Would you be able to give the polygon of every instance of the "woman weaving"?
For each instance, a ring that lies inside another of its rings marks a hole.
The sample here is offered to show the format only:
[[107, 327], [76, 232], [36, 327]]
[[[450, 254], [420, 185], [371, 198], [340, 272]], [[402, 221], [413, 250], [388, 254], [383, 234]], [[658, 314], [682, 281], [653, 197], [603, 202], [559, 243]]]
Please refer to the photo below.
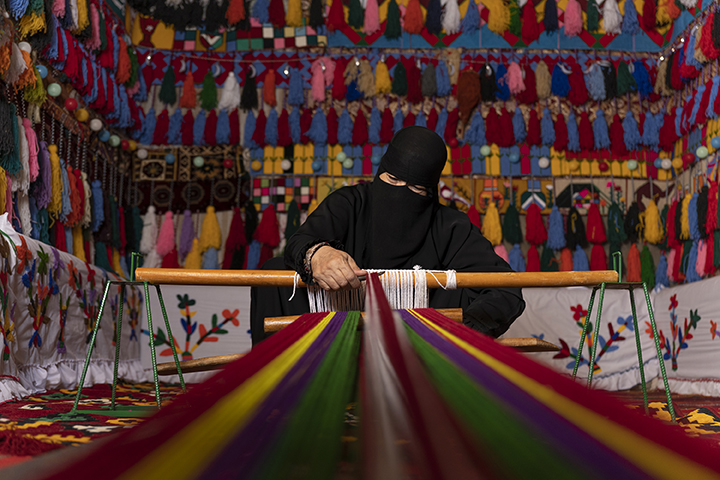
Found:
[[[490, 243], [463, 213], [439, 204], [437, 186], [447, 158], [445, 142], [432, 130], [421, 127], [407, 127], [396, 133], [384, 154], [373, 182], [338, 189], [326, 198], [287, 242], [284, 258], [270, 259], [262, 268], [274, 270], [288, 268], [296, 270], [304, 282], [332, 291], [360, 288], [360, 277], [366, 273], [361, 267], [371, 269], [412, 269], [417, 265], [427, 270], [452, 270], [466, 272], [512, 272], [508, 264], [496, 255]], [[463, 308], [463, 324], [478, 331], [496, 337], [504, 333], [525, 307], [520, 288], [465, 289], [456, 290], [433, 290], [429, 295], [429, 306], [433, 308]], [[264, 318], [305, 313], [309, 311], [307, 295], [295, 295], [291, 302], [292, 288], [257, 287], [252, 290], [251, 332], [254, 345], [264, 338]]]

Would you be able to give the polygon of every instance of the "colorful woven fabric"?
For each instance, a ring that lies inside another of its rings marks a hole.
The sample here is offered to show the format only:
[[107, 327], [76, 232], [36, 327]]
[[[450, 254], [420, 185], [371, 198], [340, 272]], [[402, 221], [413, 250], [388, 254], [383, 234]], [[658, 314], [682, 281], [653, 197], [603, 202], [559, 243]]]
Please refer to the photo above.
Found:
[[[363, 478], [461, 478], [719, 478], [720, 460], [711, 444], [685, 435], [680, 429], [641, 415], [601, 392], [591, 391], [531, 360], [427, 308], [392, 313], [375, 274], [370, 276], [363, 330], [358, 332], [359, 312], [307, 314], [138, 427], [115, 437], [82, 462], [55, 473], [51, 478], [93, 479], [102, 468], [103, 478], [172, 478], [176, 480], [200, 478], [334, 478], [338, 471], [361, 473]], [[359, 436], [343, 436], [348, 405], [358, 384]], [[358, 455], [357, 468], [346, 467]]]

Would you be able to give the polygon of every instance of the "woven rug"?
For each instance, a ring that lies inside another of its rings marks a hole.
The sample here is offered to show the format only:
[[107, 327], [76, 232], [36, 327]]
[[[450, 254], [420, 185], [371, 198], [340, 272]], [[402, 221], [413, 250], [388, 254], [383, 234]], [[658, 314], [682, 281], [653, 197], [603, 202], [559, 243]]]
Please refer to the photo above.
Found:
[[[19, 401], [11, 401], [0, 404], [0, 454], [17, 456], [34, 455], [66, 446], [84, 444], [137, 424], [154, 411], [155, 399], [154, 385], [150, 383], [138, 384], [128, 384], [122, 383], [117, 386], [116, 402], [119, 407], [118, 412], [110, 411], [111, 385], [97, 385], [93, 387], [83, 388], [78, 414], [71, 417], [67, 415], [72, 408], [77, 390], [62, 389], [31, 396]], [[179, 386], [163, 385], [161, 391], [163, 405], [182, 391]]]

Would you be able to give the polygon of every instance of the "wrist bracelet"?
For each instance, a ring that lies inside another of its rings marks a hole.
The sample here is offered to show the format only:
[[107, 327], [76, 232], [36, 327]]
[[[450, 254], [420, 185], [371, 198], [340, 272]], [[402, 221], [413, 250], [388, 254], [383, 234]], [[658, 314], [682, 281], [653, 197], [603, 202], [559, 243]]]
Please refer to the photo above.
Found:
[[322, 242], [312, 246], [306, 253], [305, 266], [306, 272], [312, 276], [312, 272], [311, 261], [315, 254], [321, 247], [330, 245], [326, 242]]

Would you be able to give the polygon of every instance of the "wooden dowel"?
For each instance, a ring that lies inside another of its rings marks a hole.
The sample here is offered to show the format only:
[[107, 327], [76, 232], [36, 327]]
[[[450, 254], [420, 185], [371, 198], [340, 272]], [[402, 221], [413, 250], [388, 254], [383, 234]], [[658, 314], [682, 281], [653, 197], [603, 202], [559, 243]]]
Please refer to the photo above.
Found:
[[[263, 286], [292, 287], [294, 283], [294, 272], [281, 270], [205, 270], [154, 268], [137, 268], [136, 273], [137, 281], [147, 281], [154, 284], [222, 286]], [[609, 270], [606, 271], [556, 272], [490, 272], [484, 273], [460, 272], [456, 274], [458, 288], [539, 287], [592, 286], [605, 282], [609, 283], [619, 281], [617, 272]], [[427, 283], [429, 288], [440, 288], [446, 285], [446, 273], [440, 272], [433, 275], [427, 274]], [[301, 280], [297, 286], [306, 287]]]

